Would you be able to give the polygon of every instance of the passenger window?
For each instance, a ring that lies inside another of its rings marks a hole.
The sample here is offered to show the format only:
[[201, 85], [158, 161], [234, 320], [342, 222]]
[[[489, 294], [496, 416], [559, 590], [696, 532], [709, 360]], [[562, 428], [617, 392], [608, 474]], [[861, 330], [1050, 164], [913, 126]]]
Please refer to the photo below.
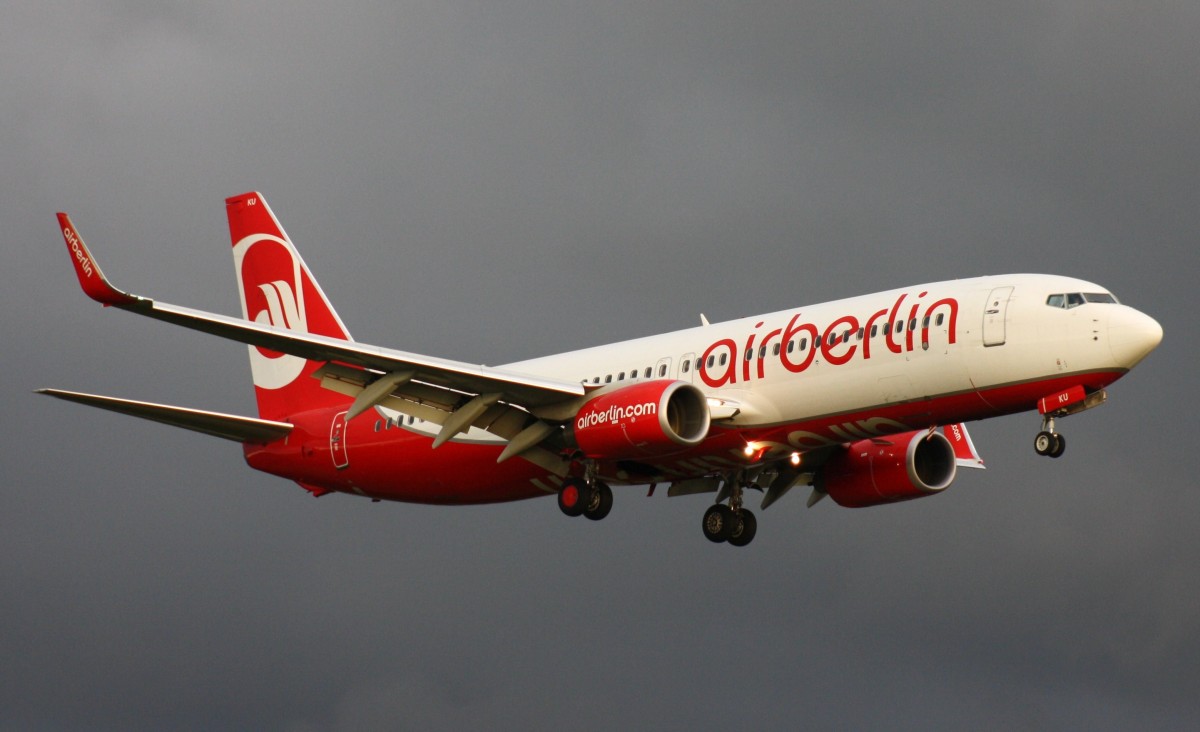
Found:
[[681, 365], [681, 372], [685, 373], [689, 372], [690, 366], [690, 360], [684, 360]]
[[611, 383], [612, 379], [612, 374], [607, 374], [604, 379], [604, 383]]
[[929, 328], [930, 318], [928, 315], [923, 318], [922, 324], [923, 328]]
[[895, 324], [895, 333], [899, 334], [899, 333], [903, 332], [904, 326], [904, 321], [897, 321]]
[[766, 352], [766, 346], [762, 345], [759, 349], [758, 356], [760, 360], [765, 358]]
[[650, 378], [652, 374], [652, 367], [646, 367], [645, 370], [645, 378]]
[[872, 325], [870, 337], [874, 339], [877, 335], [878, 329], [878, 325]]
[[376, 420], [374, 424], [374, 431], [378, 433], [381, 429], [381, 422], [380, 420]]
[[620, 381], [624, 380], [625, 376], [625, 372], [619, 372], [617, 379], [619, 381]]
[[944, 321], [944, 313], [939, 313], [936, 317], [935, 321], [935, 325], [940, 327]]
[[707, 360], [707, 367], [711, 369], [714, 365], [715, 361], [715, 355], [710, 355]]
[[860, 328], [857, 332], [857, 338], [859, 341], [863, 340], [865, 333], [865, 328]]
[[719, 362], [721, 366], [722, 366], [726, 365], [727, 361], [727, 355], [729, 354], [723, 353], [722, 353], [719, 358]]
[[917, 320], [914, 318], [909, 321], [908, 329], [911, 331], [916, 329], [916, 326]]
[[854, 332], [849, 330], [843, 334], [842, 341], [844, 343], [848, 343], [850, 339]]
[[659, 377], [665, 377], [667, 372], [667, 364], [664, 364], [659, 367]]
[[801, 351], [807, 350], [808, 342], [807, 338], [802, 338], [800, 341], [800, 345], [799, 347]]
[[745, 354], [744, 360], [749, 361], [753, 358], [753, 350], [747, 350]]
[[781, 345], [779, 343], [775, 343], [773, 347], [773, 355], [777, 357], [780, 353], [781, 349]]
[[787, 353], [793, 353], [795, 349], [796, 345], [796, 341], [789, 341], [787, 347]]

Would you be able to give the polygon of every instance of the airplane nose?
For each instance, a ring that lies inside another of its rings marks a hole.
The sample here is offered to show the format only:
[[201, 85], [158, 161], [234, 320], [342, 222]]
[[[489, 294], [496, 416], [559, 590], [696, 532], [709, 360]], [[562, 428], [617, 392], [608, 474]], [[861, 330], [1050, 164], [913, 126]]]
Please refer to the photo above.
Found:
[[1164, 336], [1161, 325], [1151, 317], [1131, 308], [1123, 307], [1111, 314], [1108, 327], [1110, 348], [1117, 364], [1125, 368], [1132, 368], [1158, 346]]

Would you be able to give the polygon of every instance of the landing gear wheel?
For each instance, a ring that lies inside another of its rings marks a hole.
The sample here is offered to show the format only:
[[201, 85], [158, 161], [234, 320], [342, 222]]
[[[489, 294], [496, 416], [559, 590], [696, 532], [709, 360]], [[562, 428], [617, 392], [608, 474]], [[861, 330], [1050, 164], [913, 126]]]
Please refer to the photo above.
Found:
[[596, 481], [591, 492], [590, 499], [584, 506], [582, 513], [588, 519], [598, 521], [606, 517], [611, 510], [613, 503], [613, 495], [608, 485], [600, 481]]
[[747, 509], [742, 509], [735, 515], [734, 526], [728, 541], [729, 545], [740, 547], [748, 545], [753, 539], [756, 533], [757, 527], [757, 522], [753, 513]]
[[715, 504], [705, 511], [702, 526], [705, 537], [715, 543], [725, 542], [729, 539], [735, 527], [736, 522], [733, 510], [724, 504]]
[[1065, 437], [1061, 434], [1056, 433], [1053, 435], [1054, 439], [1054, 445], [1048, 455], [1053, 458], [1058, 458], [1064, 453], [1066, 445]]
[[1044, 456], [1051, 455], [1059, 441], [1054, 433], [1046, 431], [1041, 431], [1036, 435], [1034, 445], [1036, 453]]
[[565, 515], [572, 517], [577, 517], [583, 513], [592, 493], [586, 482], [580, 479], [569, 479], [563, 484], [558, 493], [558, 506]]

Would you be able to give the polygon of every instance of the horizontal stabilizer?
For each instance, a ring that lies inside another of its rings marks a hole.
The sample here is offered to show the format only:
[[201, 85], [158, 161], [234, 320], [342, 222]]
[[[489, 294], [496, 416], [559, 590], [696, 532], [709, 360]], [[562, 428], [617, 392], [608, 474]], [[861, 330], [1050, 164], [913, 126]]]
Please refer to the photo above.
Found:
[[61, 399], [178, 427], [242, 443], [267, 443], [283, 438], [291, 432], [293, 424], [166, 405], [53, 389], [41, 389], [36, 392]]

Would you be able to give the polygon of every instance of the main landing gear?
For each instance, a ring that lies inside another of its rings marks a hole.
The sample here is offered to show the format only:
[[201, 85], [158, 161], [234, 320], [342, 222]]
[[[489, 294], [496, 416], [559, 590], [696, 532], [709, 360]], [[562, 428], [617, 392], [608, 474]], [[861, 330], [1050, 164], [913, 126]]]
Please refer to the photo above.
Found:
[[748, 509], [742, 508], [742, 494], [744, 489], [740, 482], [734, 481], [728, 504], [717, 503], [709, 507], [704, 514], [701, 528], [706, 538], [715, 543], [727, 542], [732, 545], [740, 547], [748, 545], [756, 535], [757, 523], [754, 514]]
[[561, 511], [567, 516], [574, 517], [582, 515], [591, 520], [598, 521], [607, 516], [611, 510], [613, 503], [613, 495], [608, 485], [592, 476], [591, 480], [579, 478], [570, 478], [564, 482], [558, 493], [558, 504]]
[[1063, 436], [1055, 431], [1053, 417], [1046, 415], [1043, 419], [1042, 430], [1035, 436], [1034, 447], [1037, 454], [1054, 458], [1060, 457], [1065, 452], [1066, 441]]

